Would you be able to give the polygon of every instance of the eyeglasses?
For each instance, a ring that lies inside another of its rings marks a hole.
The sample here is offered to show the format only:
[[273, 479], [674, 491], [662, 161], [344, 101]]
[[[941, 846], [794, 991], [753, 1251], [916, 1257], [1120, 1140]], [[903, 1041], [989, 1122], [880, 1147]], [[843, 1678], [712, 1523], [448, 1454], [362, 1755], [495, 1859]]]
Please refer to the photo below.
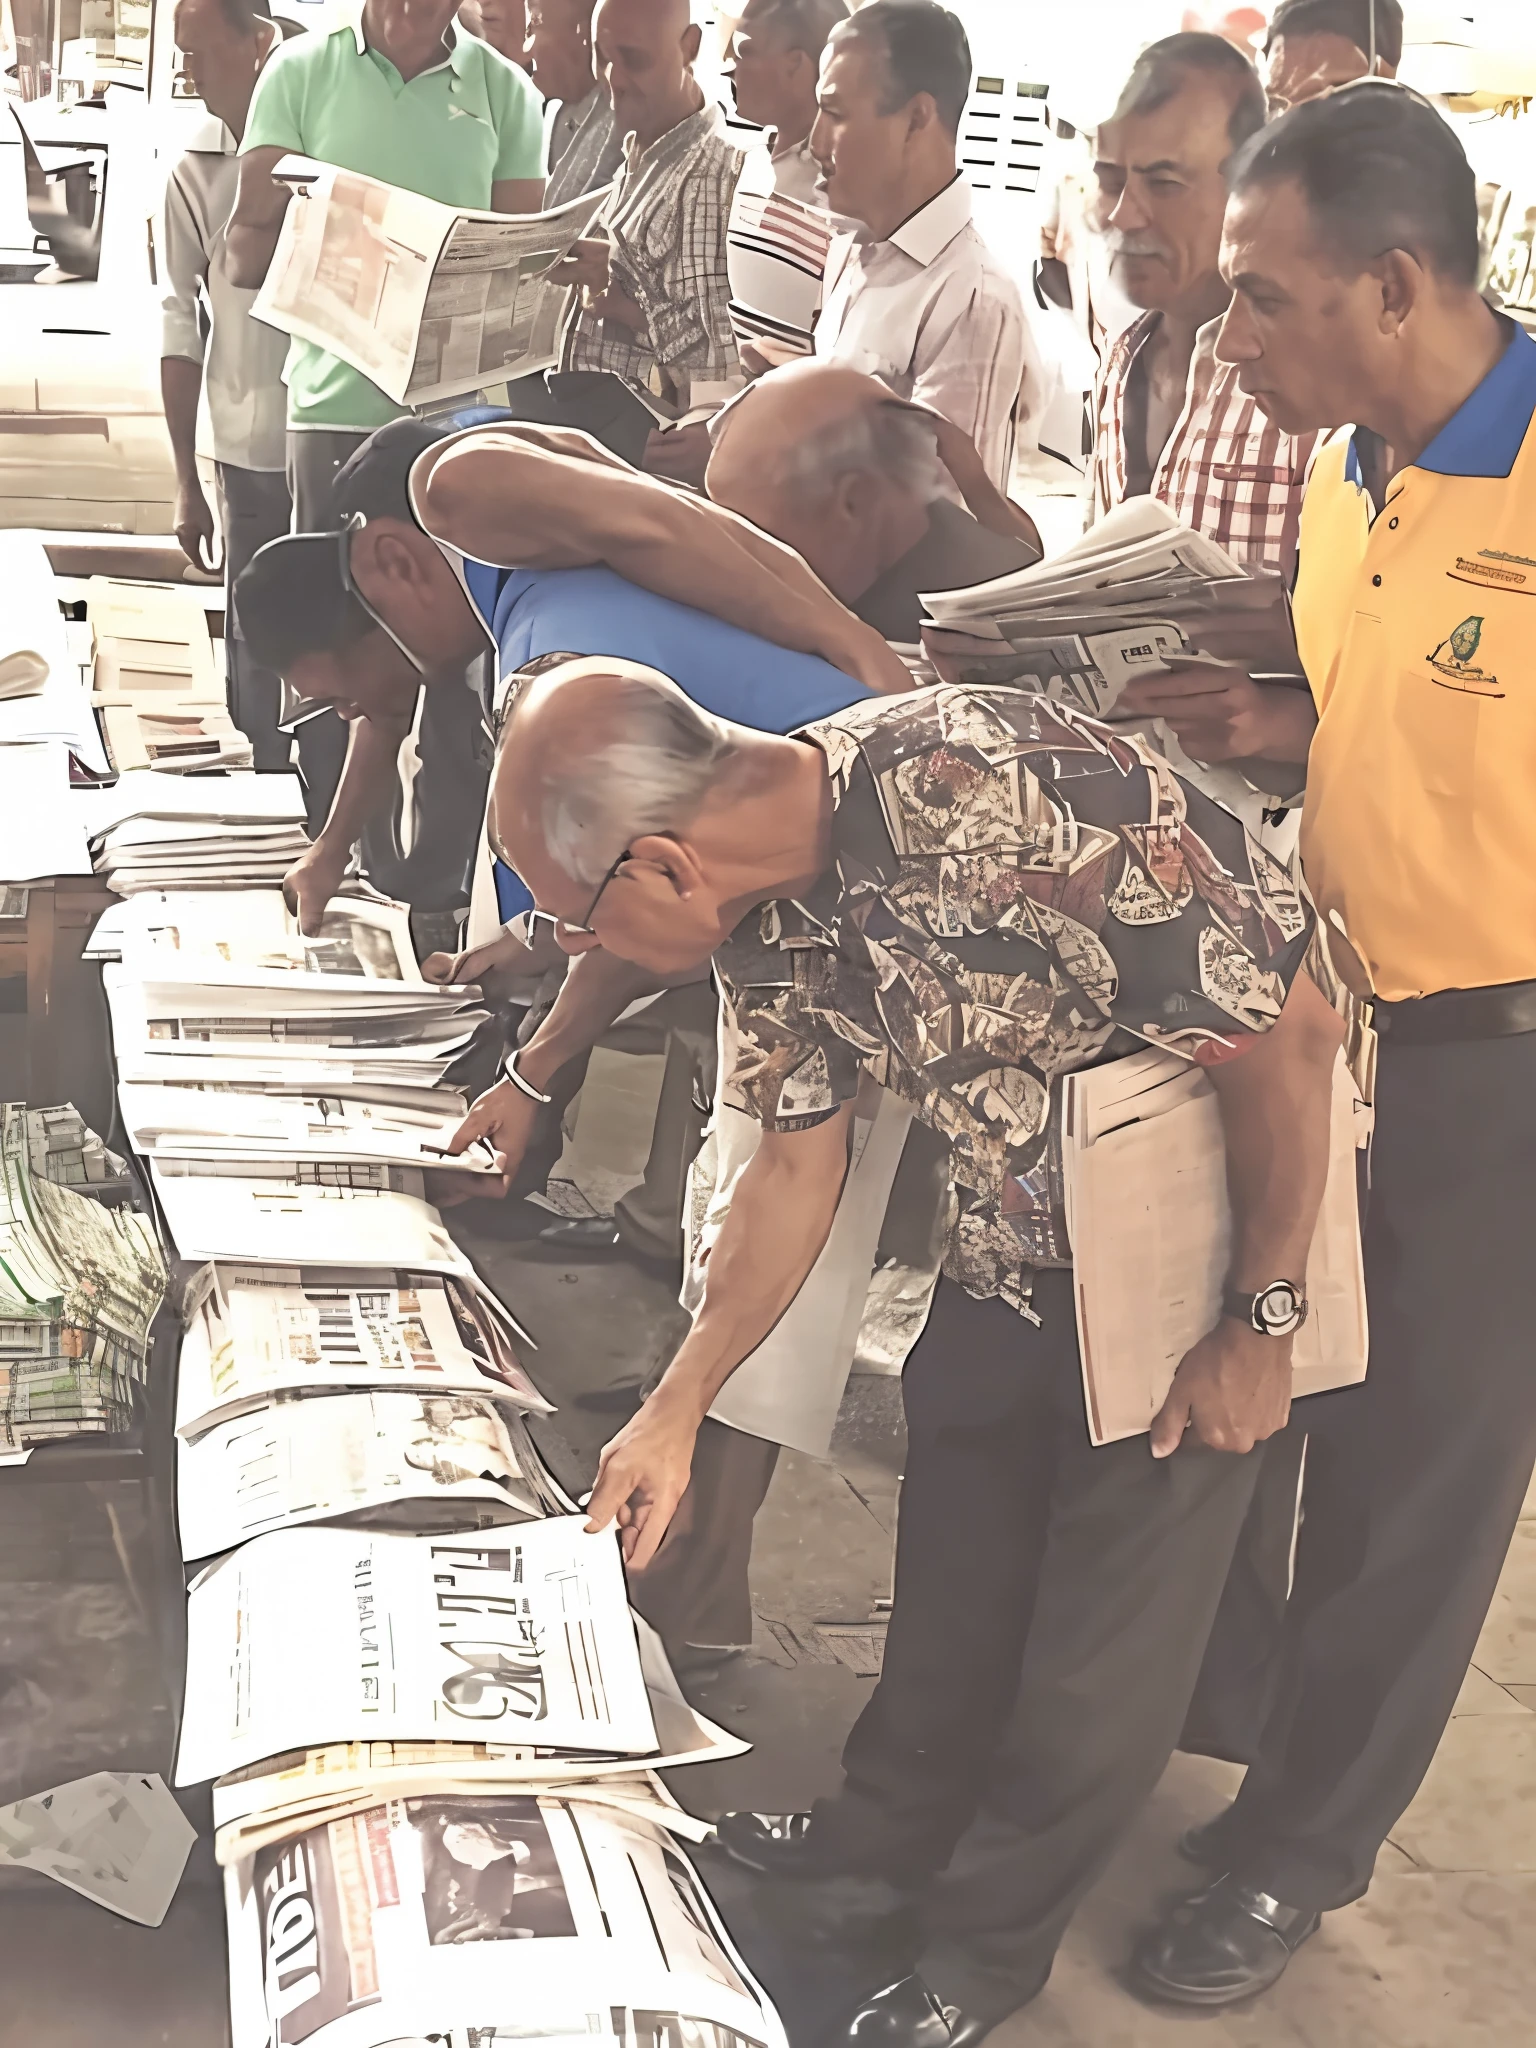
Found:
[[623, 866], [631, 857], [629, 849], [621, 852], [605, 874], [581, 922], [573, 923], [564, 920], [560, 921], [568, 932], [597, 937], [592, 927], [592, 920], [606, 891]]

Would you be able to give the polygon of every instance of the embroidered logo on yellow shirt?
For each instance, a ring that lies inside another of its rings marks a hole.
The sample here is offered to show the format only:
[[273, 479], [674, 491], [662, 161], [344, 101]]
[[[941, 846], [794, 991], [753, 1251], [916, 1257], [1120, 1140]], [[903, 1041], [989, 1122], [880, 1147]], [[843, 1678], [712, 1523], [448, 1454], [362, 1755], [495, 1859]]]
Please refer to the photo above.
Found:
[[1521, 594], [1536, 595], [1536, 561], [1495, 550], [1480, 550], [1474, 559], [1458, 554], [1454, 567], [1446, 572], [1450, 578]]
[[1496, 677], [1472, 665], [1481, 643], [1484, 617], [1475, 615], [1467, 618], [1425, 658], [1429, 665], [1435, 670], [1441, 686], [1469, 694], [1498, 698], [1505, 695]]

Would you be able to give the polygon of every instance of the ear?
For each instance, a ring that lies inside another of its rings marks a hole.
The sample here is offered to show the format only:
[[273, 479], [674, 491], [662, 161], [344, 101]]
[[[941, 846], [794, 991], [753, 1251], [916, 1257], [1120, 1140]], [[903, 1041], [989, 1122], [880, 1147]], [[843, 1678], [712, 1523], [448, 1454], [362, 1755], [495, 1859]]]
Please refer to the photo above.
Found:
[[701, 27], [696, 23], [691, 21], [682, 38], [681, 47], [685, 63], [691, 67], [697, 60], [701, 46]]
[[931, 94], [921, 91], [911, 101], [907, 110], [909, 134], [914, 140], [938, 126], [938, 112], [936, 102]]
[[703, 881], [703, 867], [694, 849], [688, 841], [668, 834], [651, 834], [637, 838], [630, 847], [630, 862], [639, 864], [656, 876], [680, 899], [688, 899]]
[[838, 480], [832, 496], [837, 513], [844, 523], [861, 529], [873, 515], [881, 495], [880, 480], [869, 471], [857, 470], [844, 473]]
[[1426, 294], [1428, 283], [1425, 270], [1410, 252], [1394, 248], [1384, 253], [1371, 267], [1380, 291], [1380, 329], [1384, 335], [1396, 335]]

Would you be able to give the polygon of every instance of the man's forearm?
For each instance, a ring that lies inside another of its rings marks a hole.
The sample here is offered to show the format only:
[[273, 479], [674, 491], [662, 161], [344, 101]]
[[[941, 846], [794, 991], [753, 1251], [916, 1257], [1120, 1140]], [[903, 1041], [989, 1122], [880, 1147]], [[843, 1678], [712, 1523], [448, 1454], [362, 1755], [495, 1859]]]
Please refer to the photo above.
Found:
[[703, 1298], [691, 1329], [651, 1399], [695, 1421], [701, 1420], [731, 1373], [765, 1340], [796, 1297], [819, 1256], [832, 1227], [847, 1169], [850, 1104], [840, 1116], [788, 1140], [788, 1148], [765, 1137], [737, 1184], [726, 1219], [708, 1260]]
[[224, 268], [230, 283], [244, 289], [258, 290], [265, 281], [277, 248], [282, 222], [280, 217], [274, 225], [231, 222], [226, 232], [224, 252]]
[[1280, 1277], [1302, 1283], [1328, 1173], [1333, 1074], [1343, 1035], [1342, 1021], [1304, 972], [1297, 976], [1279, 1021], [1268, 1034], [1238, 1057], [1209, 1069], [1221, 1112], [1233, 1228], [1230, 1274], [1234, 1286], [1254, 1292]]
[[178, 484], [184, 488], [197, 481], [196, 458], [196, 424], [203, 377], [202, 363], [178, 356], [166, 356], [161, 358], [160, 375], [163, 406]]
[[360, 717], [351, 723], [345, 764], [328, 817], [316, 843], [341, 851], [349, 850], [361, 836], [366, 825], [386, 807], [394, 788], [400, 747], [409, 730], [408, 722], [382, 721]]
[[573, 1058], [590, 1049], [631, 1003], [666, 986], [659, 978], [598, 948], [575, 958], [549, 1012], [517, 1054], [517, 1072], [533, 1087], [544, 1092], [555, 1074]]

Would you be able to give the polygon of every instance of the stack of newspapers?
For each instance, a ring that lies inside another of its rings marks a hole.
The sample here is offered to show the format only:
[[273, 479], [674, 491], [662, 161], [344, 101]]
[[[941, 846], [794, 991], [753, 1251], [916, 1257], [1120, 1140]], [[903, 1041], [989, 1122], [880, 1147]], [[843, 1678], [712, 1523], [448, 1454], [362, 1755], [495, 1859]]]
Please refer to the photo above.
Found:
[[181, 773], [212, 768], [250, 769], [253, 759], [251, 744], [230, 719], [202, 603], [193, 590], [169, 585], [93, 577], [88, 584], [87, 615], [93, 642], [95, 705], [112, 764], [119, 772], [144, 768]]
[[126, 1207], [108, 1207], [77, 1189], [82, 1185], [112, 1181], [115, 1163], [69, 1108], [29, 1111], [17, 1103], [0, 1105], [0, 1461], [17, 1462], [46, 1441], [122, 1430], [131, 1420], [134, 1387], [144, 1379], [150, 1326], [164, 1294], [167, 1273], [150, 1219]]
[[301, 935], [278, 890], [137, 894], [108, 912], [94, 936], [113, 1019], [122, 1117], [183, 1261], [176, 1426], [178, 1534], [188, 1564], [187, 1665], [176, 1783], [211, 1783], [216, 1854], [225, 1871], [233, 2048], [370, 2048], [431, 2040], [460, 2044], [582, 2036], [618, 2048], [787, 2048], [781, 2022], [743, 1965], [681, 1847], [709, 1832], [666, 1791], [659, 1768], [739, 1755], [745, 1747], [687, 1705], [655, 1637], [629, 1608], [616, 1535], [589, 1533], [532, 1434], [548, 1407], [524, 1363], [533, 1345], [460, 1251], [429, 1199], [428, 1165], [468, 1176], [494, 1169], [489, 1157], [445, 1162], [440, 1150], [465, 1107], [444, 1073], [483, 1013], [420, 977], [400, 906], [339, 898], [317, 939]]
[[1132, 680], [1180, 666], [1234, 664], [1257, 678], [1304, 685], [1286, 586], [1280, 575], [1248, 574], [1216, 543], [1184, 526], [1159, 500], [1131, 498], [1088, 530], [1082, 539], [1046, 561], [972, 587], [923, 596], [937, 649], [944, 648], [944, 634], [964, 636], [962, 672], [968, 681], [1018, 681], [1098, 717], [1112, 717], [1122, 689]]
[[140, 891], [232, 890], [276, 885], [309, 846], [301, 786], [296, 775], [248, 772], [172, 778], [143, 768], [123, 774], [114, 786], [78, 794], [72, 801], [84, 820], [94, 866], [115, 893], [128, 897]]

